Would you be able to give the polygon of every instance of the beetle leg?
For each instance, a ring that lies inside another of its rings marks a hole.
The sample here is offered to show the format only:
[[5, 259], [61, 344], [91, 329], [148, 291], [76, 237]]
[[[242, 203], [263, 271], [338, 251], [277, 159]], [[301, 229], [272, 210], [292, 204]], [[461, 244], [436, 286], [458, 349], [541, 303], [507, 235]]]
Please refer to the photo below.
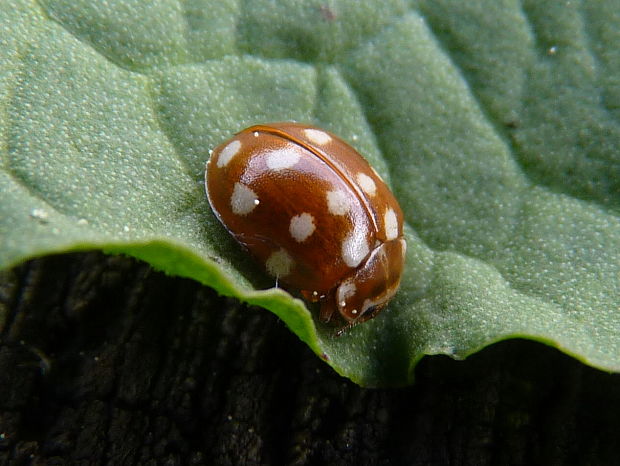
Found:
[[356, 319], [348, 322], [343, 326], [336, 331], [336, 336], [339, 337], [346, 332], [352, 328], [357, 325], [373, 318], [385, 307], [383, 306], [377, 306], [368, 310], [368, 311], [361, 315]]
[[330, 291], [321, 302], [321, 305], [319, 317], [322, 322], [327, 323], [331, 320], [334, 314], [338, 310], [335, 303], [334, 294]]

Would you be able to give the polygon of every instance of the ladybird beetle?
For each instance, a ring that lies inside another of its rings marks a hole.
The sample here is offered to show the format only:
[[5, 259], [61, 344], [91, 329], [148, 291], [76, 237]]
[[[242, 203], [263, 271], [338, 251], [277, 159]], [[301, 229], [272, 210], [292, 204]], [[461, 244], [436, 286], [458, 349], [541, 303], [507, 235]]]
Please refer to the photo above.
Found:
[[267, 271], [280, 282], [299, 291], [307, 301], [320, 303], [320, 319], [327, 322], [332, 319], [336, 310], [346, 323], [340, 332], [377, 315], [395, 294], [399, 286], [404, 264], [406, 245], [403, 235], [403, 214], [394, 196], [378, 174], [358, 152], [338, 137], [319, 128], [296, 123], [285, 122], [252, 126], [240, 132], [213, 150], [205, 174], [208, 200], [216, 216], [233, 237], [264, 265]]

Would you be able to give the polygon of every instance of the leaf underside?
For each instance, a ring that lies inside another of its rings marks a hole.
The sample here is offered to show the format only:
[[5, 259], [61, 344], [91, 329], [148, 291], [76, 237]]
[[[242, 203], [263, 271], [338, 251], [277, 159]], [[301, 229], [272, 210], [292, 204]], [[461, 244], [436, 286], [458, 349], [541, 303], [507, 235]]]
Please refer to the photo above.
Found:
[[[0, 266], [4, 269], [34, 256], [95, 248], [135, 256], [170, 274], [193, 278], [223, 293], [271, 310], [339, 373], [365, 386], [410, 384], [416, 362], [427, 353], [462, 358], [494, 342], [511, 337], [531, 338], [552, 345], [588, 364], [610, 371], [620, 371], [620, 48], [620, 1], [585, 2], [484, 0], [370, 1], [154, 1], [147, 9], [137, 0], [114, 0], [104, 3], [70, 0], [12, 1], [0, 3], [0, 246]], [[405, 213], [408, 255], [401, 291], [381, 315], [338, 338], [303, 303], [274, 286], [261, 268], [250, 262], [213, 216], [204, 195], [203, 171], [210, 149], [251, 123], [288, 120], [317, 124], [351, 142], [390, 184]]]

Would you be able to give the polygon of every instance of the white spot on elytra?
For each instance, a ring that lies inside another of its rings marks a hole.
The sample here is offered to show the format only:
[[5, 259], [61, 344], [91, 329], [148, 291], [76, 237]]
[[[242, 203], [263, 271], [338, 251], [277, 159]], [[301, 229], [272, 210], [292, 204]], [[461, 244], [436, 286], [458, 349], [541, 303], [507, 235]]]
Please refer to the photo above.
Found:
[[266, 262], [266, 266], [268, 273], [278, 278], [285, 277], [290, 274], [293, 264], [293, 260], [291, 256], [283, 249], [279, 249], [270, 255]]
[[292, 237], [298, 242], [302, 242], [306, 240], [314, 231], [316, 227], [314, 223], [314, 218], [311, 214], [307, 213], [303, 213], [292, 217], [290, 222], [289, 231]]
[[396, 214], [392, 208], [389, 208], [384, 215], [384, 225], [386, 237], [388, 240], [392, 240], [398, 237], [398, 222]]
[[356, 291], [356, 287], [352, 280], [349, 279], [345, 281], [338, 287], [336, 295], [336, 299], [339, 304], [339, 307], [342, 308], [346, 306], [346, 300], [355, 295]]
[[359, 172], [356, 177], [358, 183], [364, 192], [370, 196], [374, 196], [376, 193], [376, 185], [372, 178], [367, 175], [363, 173]]
[[315, 129], [305, 129], [304, 132], [305, 136], [312, 142], [318, 145], [323, 145], [329, 143], [332, 139], [330, 135], [322, 131]]
[[231, 207], [234, 214], [241, 215], [245, 215], [251, 212], [259, 203], [256, 193], [246, 186], [238, 182], [234, 186], [233, 192], [231, 198]]
[[327, 197], [328, 211], [333, 215], [344, 215], [348, 212], [350, 208], [350, 204], [349, 200], [346, 195], [342, 190], [336, 190], [332, 191], [327, 191]]
[[342, 257], [347, 266], [352, 267], [357, 267], [361, 262], [369, 253], [369, 247], [366, 238], [366, 232], [364, 227], [356, 226], [350, 234], [345, 239], [342, 244]]
[[225, 167], [232, 159], [236, 155], [237, 155], [241, 147], [241, 142], [238, 140], [233, 140], [220, 152], [217, 163], [218, 168]]
[[300, 154], [298, 151], [287, 149], [275, 149], [268, 152], [266, 156], [266, 163], [268, 167], [273, 170], [279, 170], [293, 167], [300, 159]]

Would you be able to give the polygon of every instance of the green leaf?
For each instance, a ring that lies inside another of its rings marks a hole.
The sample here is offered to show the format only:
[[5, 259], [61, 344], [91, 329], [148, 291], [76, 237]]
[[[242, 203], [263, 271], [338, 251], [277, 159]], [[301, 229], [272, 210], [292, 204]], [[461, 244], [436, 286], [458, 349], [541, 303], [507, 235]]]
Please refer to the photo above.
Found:
[[[374, 1], [152, 1], [146, 9], [140, 1], [16, 0], [0, 3], [0, 266], [5, 268], [40, 255], [95, 248], [135, 256], [170, 274], [191, 277], [223, 293], [271, 310], [338, 372], [363, 385], [409, 384], [416, 363], [424, 354], [446, 354], [460, 359], [495, 341], [513, 337], [531, 338], [552, 345], [595, 367], [620, 372], [620, 17], [618, 0], [592, 2], [480, 0]], [[408, 254], [402, 289], [386, 311], [339, 338], [299, 301], [273, 286], [260, 267], [250, 262], [213, 216], [204, 195], [203, 172], [209, 149], [250, 124], [291, 119], [325, 127], [354, 144], [391, 185], [406, 214]]]

